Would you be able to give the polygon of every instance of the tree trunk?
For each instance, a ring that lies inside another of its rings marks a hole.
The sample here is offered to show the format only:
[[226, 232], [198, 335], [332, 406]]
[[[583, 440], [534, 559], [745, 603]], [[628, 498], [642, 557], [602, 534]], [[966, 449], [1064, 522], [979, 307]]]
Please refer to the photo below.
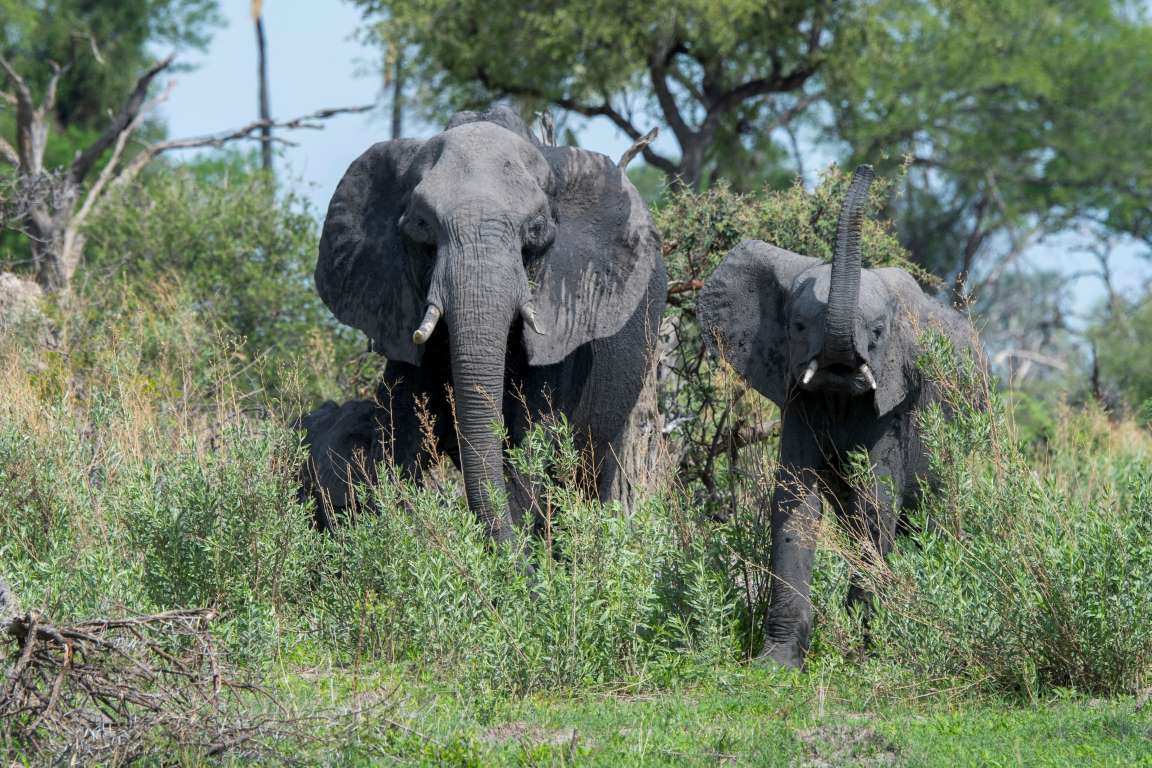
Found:
[[391, 139], [397, 139], [402, 137], [403, 101], [403, 54], [401, 49], [396, 46], [392, 66], [391, 130]]
[[664, 439], [663, 430], [664, 422], [658, 407], [658, 365], [660, 356], [658, 348], [651, 354], [642, 389], [628, 420], [622, 438], [614, 448], [619, 468], [614, 481], [607, 490], [610, 498], [618, 499], [625, 513], [631, 515], [643, 498], [648, 497], [662, 490], [669, 477], [669, 470], [672, 464]]
[[[261, 14], [254, 17], [258, 57], [258, 84], [259, 116], [262, 121], [271, 121], [270, 114], [265, 33]], [[261, 130], [261, 147], [262, 167], [265, 172], [269, 173], [273, 172], [272, 142], [272, 133], [270, 125], [265, 125]]]

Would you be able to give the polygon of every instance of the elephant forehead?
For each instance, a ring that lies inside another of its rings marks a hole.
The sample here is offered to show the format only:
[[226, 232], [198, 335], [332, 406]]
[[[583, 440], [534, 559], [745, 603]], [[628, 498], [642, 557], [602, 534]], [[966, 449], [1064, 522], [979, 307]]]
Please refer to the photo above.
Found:
[[528, 176], [539, 186], [543, 186], [551, 170], [536, 147], [520, 136], [501, 126], [486, 122], [475, 122], [460, 125], [440, 133], [427, 142], [418, 159], [427, 171], [436, 169], [461, 178], [484, 177], [496, 185], [501, 179], [515, 181]]
[[[830, 287], [831, 271], [831, 264], [821, 264], [802, 273], [795, 279], [792, 289], [792, 303], [793, 311], [816, 314], [823, 311], [827, 304]], [[891, 310], [889, 292], [883, 281], [870, 270], [864, 269], [861, 274], [859, 298], [860, 313], [866, 319], [873, 319], [885, 316]]]

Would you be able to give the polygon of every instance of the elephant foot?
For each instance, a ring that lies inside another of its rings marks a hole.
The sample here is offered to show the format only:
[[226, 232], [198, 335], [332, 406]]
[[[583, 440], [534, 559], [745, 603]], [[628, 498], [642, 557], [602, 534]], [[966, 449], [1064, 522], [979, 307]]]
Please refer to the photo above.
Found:
[[769, 639], [765, 643], [758, 660], [793, 670], [803, 670], [805, 652], [800, 643], [794, 640], [775, 642]]

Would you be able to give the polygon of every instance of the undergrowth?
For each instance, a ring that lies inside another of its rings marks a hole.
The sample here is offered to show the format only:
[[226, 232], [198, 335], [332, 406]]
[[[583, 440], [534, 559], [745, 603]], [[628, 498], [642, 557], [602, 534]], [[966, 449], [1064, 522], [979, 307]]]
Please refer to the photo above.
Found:
[[[679, 488], [647, 500], [630, 516], [574, 493], [577, 456], [564, 423], [541, 424], [513, 460], [543, 485], [549, 514], [543, 537], [522, 537], [536, 574], [528, 577], [522, 558], [488, 544], [451, 482], [419, 486], [386, 477], [371, 493], [380, 512], [325, 537], [309, 529], [310, 509], [296, 498], [301, 437], [287, 427], [301, 405], [288, 395], [259, 409], [249, 408], [250, 365], [230, 353], [235, 345], [162, 292], [151, 302], [94, 323], [77, 304], [61, 310], [61, 345], [45, 351], [7, 339], [0, 354], [0, 568], [25, 601], [59, 620], [185, 606], [212, 606], [222, 611], [224, 640], [232, 651], [256, 666], [291, 658], [354, 666], [384, 659], [478, 693], [500, 694], [568, 690], [649, 690], [708, 675], [749, 657], [763, 618], [768, 536], [764, 524], [772, 464], [759, 453], [736, 516], [710, 516]], [[942, 488], [913, 522], [890, 561], [869, 574], [880, 596], [872, 622], [874, 663], [1028, 699], [1066, 688], [1093, 693], [1128, 692], [1147, 685], [1152, 664], [1152, 464], [1148, 429], [1092, 409], [1063, 409], [1049, 438], [1038, 450], [1019, 443], [995, 394], [989, 408], [951, 396], [952, 420], [932, 411], [922, 418]], [[836, 664], [860, 650], [861, 622], [842, 608], [848, 573], [860, 564], [829, 522], [821, 543], [813, 594], [819, 613], [811, 665]], [[294, 374], [280, 369], [281, 392]]]

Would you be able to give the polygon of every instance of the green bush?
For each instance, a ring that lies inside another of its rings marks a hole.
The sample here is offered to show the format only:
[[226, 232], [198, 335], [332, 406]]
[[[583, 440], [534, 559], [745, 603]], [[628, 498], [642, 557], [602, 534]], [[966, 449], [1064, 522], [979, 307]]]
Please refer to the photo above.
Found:
[[1095, 693], [1119, 693], [1143, 687], [1152, 673], [1152, 603], [1146, 598], [1152, 588], [1152, 451], [1146, 436], [1130, 423], [1112, 423], [1098, 409], [1060, 409], [1046, 443], [1035, 452], [1017, 438], [1006, 419], [1002, 399], [996, 395], [989, 410], [955, 400], [955, 419], [946, 421], [939, 410], [923, 415], [922, 422], [943, 487], [883, 573], [875, 574], [882, 596], [874, 633], [883, 656], [926, 675], [969, 678], [990, 688], [1034, 698], [1062, 686]]
[[373, 492], [381, 513], [337, 532], [335, 543], [337, 576], [325, 583], [323, 632], [329, 645], [343, 644], [343, 649], [407, 660], [479, 689], [507, 692], [627, 686], [649, 687], [671, 675], [734, 658], [735, 599], [726, 580], [703, 548], [683, 543], [695, 535], [664, 499], [647, 500], [627, 518], [618, 509], [581, 498], [574, 476], [555, 467], [574, 469], [579, 460], [566, 425], [537, 426], [529, 440], [533, 447], [515, 458], [522, 471], [544, 488], [547, 524], [542, 539], [524, 538], [523, 544], [536, 571], [528, 576], [522, 558], [512, 549], [494, 550], [460, 497], [386, 480]]
[[[263, 400], [276, 399], [286, 387], [304, 391], [310, 400], [343, 397], [352, 377], [360, 384], [355, 366], [365, 364], [374, 372], [380, 365], [375, 359], [357, 355], [364, 347], [361, 334], [338, 324], [317, 296], [312, 279], [320, 224], [304, 198], [276, 189], [248, 156], [224, 155], [217, 159], [157, 170], [106, 200], [86, 230], [86, 266], [81, 270], [79, 289], [98, 321], [108, 314], [107, 296], [115, 303], [124, 291], [147, 300], [157, 284], [173, 286], [181, 296], [182, 308], [197, 315], [203, 326], [237, 341], [232, 353], [250, 365], [246, 377], [251, 387], [264, 387]], [[312, 367], [294, 365], [299, 359], [315, 359]], [[295, 381], [284, 383], [290, 367]]]
[[[0, 526], [0, 566], [28, 605], [43, 608], [56, 620], [185, 606], [212, 606], [221, 610], [228, 628], [246, 637], [245, 645], [276, 642], [275, 622], [302, 616], [319, 551], [308, 525], [309, 511], [295, 501], [300, 454], [299, 437], [285, 427], [282, 415], [247, 408], [233, 341], [218, 335], [176, 294], [160, 283], [145, 298], [121, 293], [121, 310], [96, 319], [93, 308], [79, 297], [58, 311], [61, 348], [47, 351], [6, 338], [0, 348], [3, 370], [0, 386]], [[99, 306], [116, 307], [110, 291]]]

